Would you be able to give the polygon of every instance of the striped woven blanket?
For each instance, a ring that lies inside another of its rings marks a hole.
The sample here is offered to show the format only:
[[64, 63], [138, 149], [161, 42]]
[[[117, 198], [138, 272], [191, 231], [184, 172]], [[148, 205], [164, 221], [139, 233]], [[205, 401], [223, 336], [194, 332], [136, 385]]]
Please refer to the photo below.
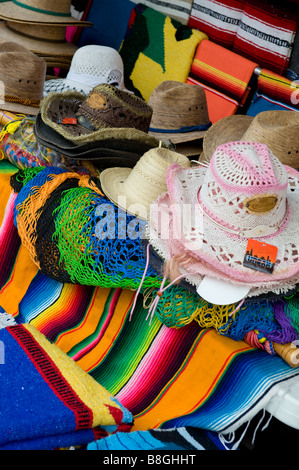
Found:
[[235, 114], [240, 106], [246, 102], [250, 89], [250, 83], [252, 79], [254, 70], [258, 63], [249, 60], [209, 40], [202, 40], [198, 46], [192, 63], [187, 81], [187, 83], [201, 85], [205, 90], [209, 114], [212, 123], [216, 122], [221, 118]]
[[[128, 289], [110, 288], [63, 283], [48, 277], [40, 272], [21, 243], [12, 221], [13, 196], [8, 188], [10, 177], [17, 170], [11, 165], [1, 161], [2, 203], [0, 207], [2, 220], [0, 233], [1, 251], [7, 262], [7, 269], [2, 281], [0, 293], [0, 305], [13, 316], [18, 325], [29, 325], [41, 334], [119, 402], [135, 419], [130, 432], [190, 427], [218, 434], [224, 434], [238, 429], [264, 408], [275, 393], [280, 383], [291, 383], [298, 380], [299, 369], [290, 367], [278, 356], [272, 356], [239, 340], [220, 335], [212, 328], [202, 328], [198, 323], [193, 321], [181, 328], [168, 328], [155, 315], [149, 323], [143, 295], [139, 296], [134, 312], [130, 319], [135, 292]], [[40, 436], [42, 440], [32, 444], [38, 446], [49, 445]]]
[[210, 40], [231, 50], [253, 61], [258, 62], [260, 67], [267, 68], [282, 75], [286, 70], [289, 63], [295, 36], [298, 26], [298, 6], [289, 2], [285, 4], [269, 2], [258, 0], [194, 0], [188, 25], [192, 28], [197, 28], [208, 35]]
[[0, 388], [2, 400], [6, 399], [0, 409], [0, 450], [8, 450], [51, 449], [62, 446], [67, 446], [90, 441], [118, 431], [129, 431], [132, 424], [132, 415], [106, 390], [56, 346], [48, 341], [42, 334], [31, 325], [12, 325], [0, 330], [1, 361], [0, 368], [1, 373]]

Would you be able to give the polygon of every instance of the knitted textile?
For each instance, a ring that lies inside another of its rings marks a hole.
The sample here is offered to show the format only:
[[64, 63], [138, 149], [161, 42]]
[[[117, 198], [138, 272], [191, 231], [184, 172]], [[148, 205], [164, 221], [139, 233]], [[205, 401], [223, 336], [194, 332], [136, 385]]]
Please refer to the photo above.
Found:
[[[37, 170], [37, 174], [32, 179], [32, 169], [20, 170], [11, 180], [13, 188], [18, 194], [15, 203], [14, 221], [23, 244], [29, 251], [31, 258], [42, 272], [59, 281], [106, 287], [138, 288], [145, 268], [145, 260], [140, 241], [145, 223], [121, 211], [103, 195], [97, 185], [97, 180], [92, 180], [86, 175], [81, 176], [76, 173], [53, 167]], [[142, 288], [158, 286], [161, 281], [158, 275], [150, 267]]]
[[162, 82], [167, 80], [186, 81], [197, 45], [207, 36], [199, 31], [193, 30], [187, 26], [145, 5], [138, 4], [133, 8], [119, 52], [123, 60], [124, 66], [124, 80], [126, 88], [147, 101], [152, 91]]
[[1, 396], [5, 398], [5, 406], [1, 407], [0, 442], [0, 450], [49, 449], [75, 442], [87, 443], [95, 436], [107, 436], [112, 432], [130, 430], [132, 423], [132, 415], [103, 387], [95, 381], [61, 350], [55, 345], [51, 343], [31, 325], [24, 325], [18, 324], [0, 330], [0, 336], [2, 348], [1, 377]]

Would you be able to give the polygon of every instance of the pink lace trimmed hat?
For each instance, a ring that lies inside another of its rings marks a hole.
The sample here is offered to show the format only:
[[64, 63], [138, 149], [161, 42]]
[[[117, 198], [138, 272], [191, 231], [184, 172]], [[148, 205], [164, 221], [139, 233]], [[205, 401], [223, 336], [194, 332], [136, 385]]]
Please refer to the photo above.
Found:
[[176, 275], [183, 275], [188, 282], [198, 287], [205, 277], [226, 281], [237, 286], [248, 287], [249, 295], [256, 295], [270, 291], [279, 293], [286, 292], [299, 282], [299, 234], [298, 227], [299, 205], [299, 172], [281, 163], [265, 144], [237, 141], [218, 146], [208, 165], [198, 164], [189, 168], [183, 168], [176, 164], [169, 167], [167, 174], [167, 192], [160, 196], [152, 206], [146, 231], [149, 242], [165, 261], [167, 277], [172, 281]]

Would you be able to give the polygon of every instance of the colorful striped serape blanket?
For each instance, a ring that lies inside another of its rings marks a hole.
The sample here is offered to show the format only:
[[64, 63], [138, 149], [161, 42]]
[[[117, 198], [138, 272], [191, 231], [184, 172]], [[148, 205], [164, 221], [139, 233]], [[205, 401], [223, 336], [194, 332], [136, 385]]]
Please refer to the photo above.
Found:
[[132, 415], [106, 390], [89, 375], [85, 372], [60, 349], [49, 341], [31, 325], [20, 325], [9, 326], [0, 330], [1, 359], [0, 368], [0, 389], [3, 403], [0, 410], [0, 450], [34, 450], [41, 449], [46, 450], [78, 444], [86, 444], [97, 437], [107, 436], [111, 433], [119, 431], [129, 431], [132, 424]]
[[[179, 329], [165, 327], [156, 316], [149, 325], [141, 296], [130, 320], [130, 310], [135, 294], [130, 290], [93, 288], [87, 300], [76, 303], [79, 286], [65, 286], [50, 299], [50, 291], [44, 278], [42, 285], [38, 275], [35, 281], [35, 291], [31, 290], [30, 299], [26, 295], [20, 305], [20, 314], [15, 317], [16, 321], [29, 322], [42, 332], [83, 369], [122, 403], [134, 416], [133, 430], [165, 429], [190, 426], [220, 433], [225, 433], [237, 429], [264, 407], [276, 392], [276, 387], [280, 382], [298, 380], [299, 369], [290, 367], [278, 356], [272, 356], [243, 342], [219, 335], [214, 329], [203, 329], [195, 321]], [[35, 305], [35, 310], [28, 308], [32, 315], [25, 317], [22, 312], [25, 303]], [[73, 300], [73, 308], [69, 308], [70, 296]], [[68, 287], [74, 291], [66, 295]], [[42, 292], [49, 292], [46, 297]]]
[[198, 46], [192, 63], [187, 81], [188, 83], [202, 86], [205, 90], [210, 120], [214, 123], [224, 117], [235, 114], [240, 106], [244, 104], [250, 91], [250, 83], [252, 79], [254, 70], [257, 64], [209, 40], [202, 40]]
[[188, 24], [190, 28], [196, 28], [207, 34], [210, 40], [250, 60], [257, 62], [260, 67], [267, 68], [279, 74], [285, 73], [289, 63], [296, 32], [298, 27], [298, 6], [289, 2], [282, 4], [257, 0], [194, 0]]
[[[131, 319], [130, 314], [135, 292], [119, 288], [105, 288], [64, 283], [51, 279], [39, 271], [20, 242], [11, 220], [11, 204], [0, 205], [2, 219], [1, 230], [3, 255], [7, 255], [7, 271], [2, 280], [0, 295], [0, 304], [15, 320], [19, 325], [30, 325], [42, 334], [120, 402], [132, 415], [135, 420], [131, 432], [188, 427], [192, 427], [209, 432], [225, 434], [238, 429], [264, 407], [275, 393], [277, 385], [282, 382], [289, 383], [298, 380], [299, 370], [289, 367], [279, 356], [270, 356], [262, 350], [251, 347], [247, 343], [219, 335], [213, 328], [201, 328], [197, 322], [191, 322], [182, 328], [168, 328], [155, 315], [151, 323], [146, 319], [148, 313], [143, 303], [144, 297], [140, 296]], [[1, 180], [4, 189], [0, 196], [3, 203], [10, 200], [9, 179], [16, 169], [2, 161], [1, 170]], [[35, 443], [41, 446], [46, 443]]]
[[299, 85], [297, 80], [291, 80], [270, 70], [263, 68], [258, 77], [257, 84], [257, 88], [249, 108], [246, 113], [251, 116], [255, 116], [260, 112], [272, 110], [282, 110], [299, 111]]

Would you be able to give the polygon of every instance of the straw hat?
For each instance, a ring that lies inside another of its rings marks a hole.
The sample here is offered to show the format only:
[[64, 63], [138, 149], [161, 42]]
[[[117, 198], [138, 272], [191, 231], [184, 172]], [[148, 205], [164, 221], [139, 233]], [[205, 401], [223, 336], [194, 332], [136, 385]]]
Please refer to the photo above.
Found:
[[23, 114], [36, 115], [39, 111], [40, 100], [43, 98], [43, 90], [46, 73], [46, 64], [44, 60], [22, 46], [16, 43], [7, 42], [0, 45], [0, 79], [3, 87], [0, 106], [1, 109]]
[[235, 115], [223, 118], [212, 125], [206, 134], [203, 140], [203, 152], [198, 160], [209, 162], [213, 154], [218, 146], [227, 142], [240, 140], [243, 141], [263, 143], [267, 145], [270, 149], [281, 162], [294, 168], [299, 168], [299, 112], [282, 110], [260, 112], [254, 117], [249, 116]]
[[51, 26], [39, 24], [34, 25], [30, 24], [26, 24], [5, 22], [0, 22], [0, 43], [9, 41], [12, 42], [17, 42], [21, 44], [32, 52], [41, 56], [45, 56], [45, 60], [48, 62], [47, 58], [58, 58], [71, 59], [78, 47], [65, 39], [66, 30], [66, 26]]
[[133, 167], [141, 156], [150, 149], [159, 146], [159, 141], [147, 133], [152, 113], [152, 109], [145, 101], [126, 91], [107, 84], [102, 84], [93, 88], [87, 96], [76, 91], [67, 91], [60, 93], [51, 93], [42, 99], [39, 113], [36, 118], [34, 131], [37, 139], [40, 143], [72, 159], [91, 160], [103, 169], [114, 165], [113, 161], [117, 162], [115, 166]]
[[32, 24], [58, 24], [68, 26], [73, 25], [86, 26], [90, 26], [93, 24], [85, 21], [81, 21], [71, 15], [71, 0], [12, 0], [0, 4], [0, 18], [7, 21]]
[[[158, 143], [157, 139], [147, 135], [152, 112], [152, 108], [142, 99], [124, 90], [120, 89], [108, 84], [102, 84], [93, 88], [87, 96], [81, 93], [74, 91], [67, 91], [60, 93], [52, 93], [44, 98], [41, 104], [41, 116], [44, 123], [53, 129], [64, 137], [77, 145], [81, 145], [102, 138], [114, 137], [115, 138], [139, 136]], [[70, 119], [74, 122], [68, 124], [64, 121]]]
[[124, 87], [123, 82], [124, 68], [122, 59], [119, 53], [111, 47], [96, 45], [87, 45], [78, 49], [75, 53], [72, 59], [71, 65], [66, 78], [62, 78], [50, 80], [46, 80], [44, 87], [44, 97], [51, 92], [63, 92], [67, 90], [74, 90], [87, 95], [96, 86], [100, 84], [107, 83], [120, 88]]
[[[181, 270], [189, 282], [198, 288], [204, 278], [212, 278], [245, 288], [256, 293], [282, 291], [289, 289], [297, 284], [299, 279], [299, 233], [297, 229], [299, 213], [299, 172], [282, 164], [265, 144], [242, 142], [230, 142], [217, 147], [208, 166], [198, 165], [186, 169], [176, 165], [169, 167], [167, 175], [167, 190], [151, 207], [150, 221], [146, 230], [147, 236], [154, 249], [168, 262], [176, 258], [180, 260]], [[253, 239], [256, 244], [261, 244], [264, 254], [264, 262], [248, 258], [248, 245]], [[248, 266], [248, 262], [257, 262], [255, 268]], [[188, 208], [192, 210], [188, 217]]]
[[192, 141], [203, 137], [206, 131], [211, 125], [209, 117], [205, 92], [202, 87], [176, 81], [169, 80], [160, 83], [153, 91], [147, 103], [154, 109], [150, 125], [149, 134], [154, 135], [161, 140], [170, 140], [174, 144]]
[[133, 168], [108, 168], [101, 172], [100, 179], [102, 189], [106, 196], [115, 204], [130, 213], [146, 221], [151, 203], [167, 190], [166, 181], [166, 173], [169, 166], [175, 163], [185, 167], [190, 167], [190, 160], [185, 156], [176, 152], [160, 147], [149, 150], [144, 154]]

